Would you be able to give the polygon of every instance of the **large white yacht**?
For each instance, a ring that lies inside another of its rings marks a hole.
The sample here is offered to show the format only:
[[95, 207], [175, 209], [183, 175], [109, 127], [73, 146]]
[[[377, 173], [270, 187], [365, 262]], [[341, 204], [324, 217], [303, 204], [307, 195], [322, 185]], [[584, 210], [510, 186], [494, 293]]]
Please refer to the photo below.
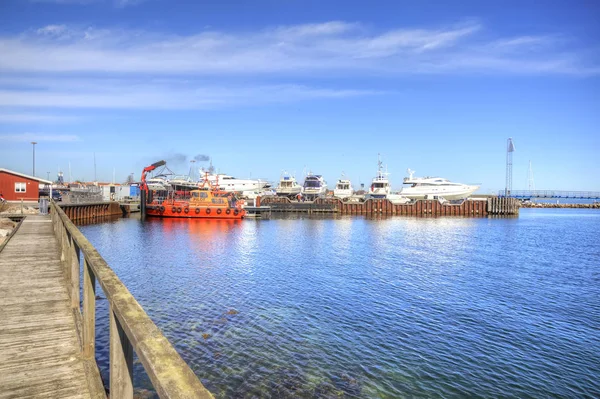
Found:
[[239, 179], [229, 175], [208, 173], [202, 169], [201, 171], [200, 183], [208, 182], [212, 186], [218, 185], [221, 191], [232, 192], [255, 191], [261, 191], [269, 186], [268, 182], [260, 179]]
[[321, 175], [316, 175], [309, 173], [305, 178], [304, 183], [302, 189], [302, 195], [308, 199], [313, 199], [318, 197], [323, 196], [327, 193], [327, 184]]
[[353, 195], [353, 189], [351, 181], [345, 178], [346, 177], [342, 174], [341, 178], [337, 181], [336, 186], [334, 190], [334, 196], [342, 199], [347, 198]]
[[278, 185], [276, 188], [276, 194], [279, 196], [284, 196], [293, 197], [299, 194], [302, 190], [302, 186], [296, 181], [295, 177], [290, 175], [286, 172], [283, 172]]
[[408, 168], [409, 177], [404, 178], [403, 183], [408, 186], [401, 189], [400, 194], [411, 199], [433, 199], [434, 196], [442, 197], [449, 200], [467, 198], [481, 186], [477, 185], [469, 185], [451, 182], [447, 179], [438, 177], [424, 177], [420, 178], [412, 176], [416, 173]]

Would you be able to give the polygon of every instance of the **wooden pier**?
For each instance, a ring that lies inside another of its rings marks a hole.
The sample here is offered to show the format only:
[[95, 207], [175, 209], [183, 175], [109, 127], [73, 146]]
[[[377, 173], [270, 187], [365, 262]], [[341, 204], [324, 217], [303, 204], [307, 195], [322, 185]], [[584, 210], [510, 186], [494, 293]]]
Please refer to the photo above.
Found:
[[495, 216], [506, 216], [519, 215], [519, 201], [511, 198], [497, 198], [469, 199], [457, 203], [441, 202], [437, 200], [420, 200], [406, 204], [396, 203], [387, 199], [370, 199], [363, 201], [346, 201], [333, 197], [319, 198], [314, 201], [297, 202], [285, 197], [263, 197], [260, 201], [261, 205], [269, 206], [272, 212], [336, 213], [347, 215], [393, 215], [416, 216], [466, 216], [470, 217]]
[[[110, 376], [109, 389], [111, 398], [133, 398], [133, 355], [135, 351], [159, 396], [163, 398], [213, 398], [100, 255], [57, 205], [51, 203], [51, 216], [32, 215], [26, 217], [0, 253], [0, 398], [106, 398], [106, 390], [102, 383], [95, 358], [96, 294], [97, 285], [101, 288], [109, 303], [109, 320], [104, 321], [110, 330]], [[83, 287], [81, 283], [81, 269], [83, 269]]]

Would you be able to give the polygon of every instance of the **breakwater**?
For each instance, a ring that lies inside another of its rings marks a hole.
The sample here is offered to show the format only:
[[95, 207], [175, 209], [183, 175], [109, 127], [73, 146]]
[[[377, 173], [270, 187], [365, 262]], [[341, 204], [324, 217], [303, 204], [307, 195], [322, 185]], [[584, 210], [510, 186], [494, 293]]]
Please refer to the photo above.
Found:
[[525, 202], [521, 204], [521, 207], [526, 208], [548, 208], [565, 209], [569, 208], [580, 209], [600, 209], [600, 203], [581, 204], [565, 203], [543, 203]]
[[318, 213], [338, 213], [348, 215], [394, 215], [417, 216], [464, 216], [475, 217], [492, 215], [505, 216], [519, 215], [520, 201], [510, 198], [493, 197], [485, 199], [470, 199], [455, 203], [447, 202], [443, 203], [437, 200], [419, 200], [414, 202], [403, 204], [386, 199], [370, 199], [363, 201], [343, 201], [338, 198], [319, 198], [314, 201], [297, 202], [285, 197], [265, 197], [257, 199], [257, 205], [269, 206], [272, 212], [295, 212]]

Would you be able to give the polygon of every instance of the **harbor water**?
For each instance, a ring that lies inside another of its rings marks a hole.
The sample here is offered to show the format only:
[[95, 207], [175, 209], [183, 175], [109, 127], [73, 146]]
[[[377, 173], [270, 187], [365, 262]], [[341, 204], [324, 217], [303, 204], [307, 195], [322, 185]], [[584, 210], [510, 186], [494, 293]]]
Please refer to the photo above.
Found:
[[[160, 219], [124, 219], [80, 228], [216, 398], [285, 397], [361, 398], [436, 397], [600, 397], [600, 211], [584, 209], [522, 209], [519, 218], [430, 218], [396, 217], [373, 219], [358, 217], [328, 218], [276, 218], [269, 220], [220, 221]], [[97, 320], [97, 356], [104, 379], [108, 376], [108, 330], [106, 301], [99, 300]], [[136, 387], [152, 389], [138, 361], [134, 362]]]

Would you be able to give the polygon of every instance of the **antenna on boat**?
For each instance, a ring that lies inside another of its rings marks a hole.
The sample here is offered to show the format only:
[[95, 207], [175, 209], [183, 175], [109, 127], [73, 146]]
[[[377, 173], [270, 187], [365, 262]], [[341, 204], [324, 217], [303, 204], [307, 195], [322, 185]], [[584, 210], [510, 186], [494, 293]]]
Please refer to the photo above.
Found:
[[410, 179], [412, 179], [415, 172], [416, 171], [414, 171], [409, 168], [408, 167], [407, 172], [408, 174]]

